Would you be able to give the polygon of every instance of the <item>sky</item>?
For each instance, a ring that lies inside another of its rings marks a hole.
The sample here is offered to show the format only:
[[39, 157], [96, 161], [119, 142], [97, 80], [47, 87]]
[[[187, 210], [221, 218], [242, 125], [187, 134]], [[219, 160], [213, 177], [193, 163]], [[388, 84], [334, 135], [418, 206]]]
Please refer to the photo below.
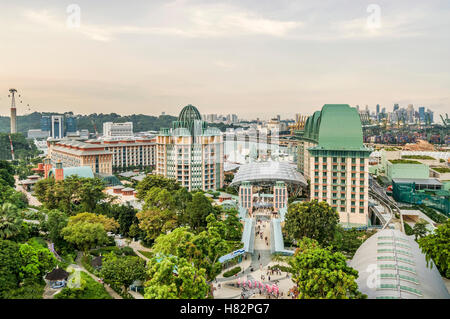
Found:
[[394, 103], [429, 107], [437, 113], [450, 113], [450, 0], [398, 0], [394, 1], [336, 0], [305, 1], [297, 0], [230, 0], [226, 1], [204, 0], [122, 0], [45, 0], [0, 0], [0, 115], [8, 115], [9, 109], [8, 89], [14, 86], [21, 95], [18, 111], [19, 115], [37, 111], [72, 111], [77, 114], [106, 113], [158, 115], [162, 113], [177, 115], [183, 106], [190, 104], [196, 105], [201, 113], [236, 114], [242, 118], [270, 118], [277, 114], [284, 118], [293, 118], [295, 113], [308, 115], [327, 104], [368, 105], [372, 111], [377, 103], [391, 112]]

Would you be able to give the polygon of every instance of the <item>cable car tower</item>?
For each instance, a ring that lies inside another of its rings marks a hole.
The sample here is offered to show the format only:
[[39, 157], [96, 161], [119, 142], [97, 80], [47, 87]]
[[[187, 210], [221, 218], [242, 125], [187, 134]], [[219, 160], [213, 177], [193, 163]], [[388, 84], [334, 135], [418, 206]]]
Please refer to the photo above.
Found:
[[[11, 88], [10, 90], [9, 88], [10, 95], [7, 96], [10, 97], [11, 97], [11, 111], [10, 122], [11, 120], [10, 130], [11, 134], [17, 133], [16, 112], [15, 95], [17, 92], [17, 90], [13, 88]], [[19, 93], [18, 97], [21, 97]], [[22, 101], [19, 102], [22, 103]]]

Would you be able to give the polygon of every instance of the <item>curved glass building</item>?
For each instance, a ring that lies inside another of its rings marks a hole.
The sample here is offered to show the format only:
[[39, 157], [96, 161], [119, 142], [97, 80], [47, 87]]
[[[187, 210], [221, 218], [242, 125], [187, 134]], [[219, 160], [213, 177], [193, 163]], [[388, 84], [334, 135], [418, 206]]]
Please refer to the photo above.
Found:
[[221, 132], [218, 128], [207, 127], [206, 123], [201, 118], [201, 114], [195, 106], [191, 105], [187, 105], [181, 111], [177, 120], [172, 123], [172, 128], [167, 128], [161, 129], [156, 141], [157, 145], [157, 158], [156, 173], [163, 176], [177, 180], [181, 185], [190, 191], [195, 189], [208, 190], [222, 188], [224, 179], [224, 169], [223, 165], [224, 151], [223, 137]]

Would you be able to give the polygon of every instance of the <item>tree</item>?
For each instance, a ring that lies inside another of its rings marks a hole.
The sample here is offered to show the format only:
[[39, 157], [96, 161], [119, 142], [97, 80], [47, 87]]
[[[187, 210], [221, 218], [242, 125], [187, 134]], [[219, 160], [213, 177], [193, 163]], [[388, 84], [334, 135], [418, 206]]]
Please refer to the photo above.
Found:
[[206, 217], [211, 214], [215, 214], [216, 212], [213, 207], [210, 200], [200, 192], [196, 192], [192, 197], [192, 201], [187, 204], [186, 211], [186, 220], [188, 225], [195, 231], [200, 231], [204, 230], [207, 224]]
[[52, 209], [59, 209], [70, 215], [74, 212], [87, 211], [94, 211], [98, 203], [106, 198], [108, 196], [103, 193], [104, 184], [99, 178], [83, 178], [76, 175], [72, 175], [60, 181], [56, 181], [52, 178], [48, 178], [38, 181], [35, 185], [34, 189], [35, 195], [45, 208]]
[[63, 239], [63, 237], [61, 234], [62, 229], [67, 226], [69, 219], [67, 215], [63, 212], [57, 210], [53, 210], [47, 213], [47, 220], [45, 223], [45, 227], [48, 232], [48, 236], [50, 240], [54, 243], [59, 241]]
[[20, 273], [20, 277], [24, 279], [29, 279], [33, 281], [38, 281], [42, 280], [42, 276], [46, 273], [53, 269], [56, 265], [56, 259], [52, 253], [46, 248], [39, 245], [30, 242], [19, 245], [19, 252], [21, 259]]
[[167, 234], [163, 234], [157, 237], [153, 246], [152, 249], [155, 253], [158, 253], [164, 255], [181, 255], [186, 243], [191, 243], [193, 238], [196, 235], [191, 232], [185, 227], [180, 227], [175, 229], [171, 232]]
[[308, 237], [317, 240], [322, 245], [328, 245], [333, 239], [339, 220], [339, 216], [337, 212], [325, 202], [319, 202], [316, 200], [313, 201], [294, 204], [289, 205], [286, 217], [285, 229], [288, 235], [291, 240], [299, 240], [304, 237]]
[[224, 238], [226, 231], [226, 226], [222, 221], [218, 221], [212, 213], [206, 218], [207, 224], [207, 229], [199, 234], [192, 233], [186, 228], [178, 228], [168, 234], [159, 236], [156, 240], [152, 250], [157, 254], [174, 255], [184, 258], [198, 269], [204, 269], [205, 273], [206, 279], [210, 281], [214, 279], [221, 271], [221, 265], [218, 261], [218, 258], [231, 251], [228, 243]]
[[435, 263], [441, 274], [447, 278], [450, 278], [450, 219], [447, 219], [445, 223], [437, 227], [434, 232], [424, 237], [419, 238], [418, 242], [422, 252], [426, 255], [427, 265], [432, 266], [431, 259]]
[[21, 260], [19, 252], [19, 245], [13, 241], [5, 240], [0, 240], [0, 298], [4, 298], [4, 294], [8, 292], [9, 290], [17, 288], [20, 281], [19, 273], [19, 269], [21, 264]]
[[420, 219], [414, 226], [412, 230], [413, 235], [415, 236], [415, 240], [417, 241], [418, 237], [420, 238], [425, 237], [428, 232], [428, 230], [426, 226], [428, 223], [426, 220], [422, 219]]
[[240, 240], [241, 238], [243, 226], [238, 216], [238, 211], [234, 209], [230, 209], [230, 210], [225, 211], [226, 217], [224, 221], [226, 231], [225, 232], [225, 239], [230, 240]]
[[27, 207], [28, 203], [28, 200], [25, 194], [21, 192], [16, 191], [15, 189], [5, 184], [1, 178], [0, 180], [0, 205], [7, 203], [13, 204], [15, 206], [20, 209]]
[[150, 279], [145, 283], [145, 292], [144, 297], [147, 299], [206, 299], [209, 290], [209, 286], [206, 282], [204, 269], [198, 270], [184, 258], [174, 256], [168, 257], [155, 257], [150, 260], [148, 264], [148, 270], [147, 274]]
[[106, 232], [112, 232], [116, 230], [119, 226], [119, 224], [113, 219], [115, 218], [109, 218], [104, 215], [99, 215], [91, 213], [85, 212], [84, 213], [80, 213], [74, 216], [70, 216], [68, 224], [73, 225], [80, 222], [97, 223], [102, 224]]
[[6, 239], [11, 238], [19, 234], [21, 230], [22, 220], [16, 207], [9, 203], [7, 203], [0, 206], [0, 239]]
[[0, 168], [0, 180], [1, 180], [7, 185], [11, 187], [14, 187], [15, 185], [14, 175], [10, 174], [6, 168]]
[[158, 175], [147, 175], [143, 180], [139, 182], [136, 188], [137, 192], [137, 198], [143, 200], [146, 196], [148, 191], [149, 191], [154, 187], [162, 188], [167, 190], [171, 192], [178, 190], [181, 186], [173, 179], [166, 178], [162, 176]]
[[97, 178], [84, 178], [80, 179], [75, 176], [71, 176], [65, 179], [65, 184], [72, 183], [72, 179], [75, 185], [79, 185], [76, 192], [78, 197], [80, 201], [80, 207], [79, 211], [94, 211], [94, 210], [99, 202], [108, 196], [102, 191], [105, 189], [105, 184], [101, 179]]
[[146, 276], [146, 262], [142, 258], [134, 256], [118, 256], [113, 253], [111, 253], [104, 257], [102, 264], [101, 275], [105, 280], [105, 281], [114, 285], [121, 286], [124, 292], [126, 292], [128, 287], [136, 280], [145, 280]]
[[[136, 215], [138, 211], [128, 203], [126, 205], [118, 204], [110, 204], [104, 203], [104, 207], [103, 211], [106, 216], [113, 218], [119, 223], [119, 227], [118, 231], [121, 235], [125, 236], [129, 235], [130, 228], [133, 224], [137, 224], [138, 220]], [[96, 212], [97, 214], [97, 209]]]
[[336, 229], [334, 237], [331, 243], [333, 251], [337, 251], [342, 253], [350, 258], [355, 254], [357, 250], [361, 245], [367, 238], [367, 233], [364, 231], [357, 230], [353, 228], [348, 230], [343, 228], [342, 226], [338, 225]]
[[299, 242], [299, 248], [289, 262], [291, 269], [293, 281], [296, 283], [299, 294], [298, 299], [361, 299], [367, 297], [359, 292], [356, 280], [358, 276], [358, 272], [347, 265], [345, 256], [340, 253], [333, 253], [327, 248], [321, 248], [317, 241], [306, 238]]
[[145, 232], [147, 240], [152, 240], [156, 239], [159, 235], [164, 234], [172, 230], [176, 227], [177, 223], [176, 214], [174, 211], [167, 209], [163, 210], [155, 209], [143, 211], [140, 212], [136, 215], [139, 221], [139, 228]]
[[61, 233], [65, 240], [75, 245], [86, 254], [90, 248], [100, 245], [104, 244], [108, 241], [108, 237], [105, 230], [103, 225], [100, 223], [92, 223], [83, 221], [72, 224], [71, 225], [69, 221], [69, 225], [62, 229]]

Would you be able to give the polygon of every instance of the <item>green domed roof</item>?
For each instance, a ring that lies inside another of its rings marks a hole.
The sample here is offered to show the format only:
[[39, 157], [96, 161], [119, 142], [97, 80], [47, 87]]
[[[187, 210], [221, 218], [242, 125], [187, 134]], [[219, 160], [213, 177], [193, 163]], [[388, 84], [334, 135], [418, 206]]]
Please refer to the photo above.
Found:
[[178, 118], [178, 121], [181, 122], [189, 123], [195, 120], [201, 120], [201, 116], [200, 113], [196, 107], [190, 104], [186, 106], [181, 110], [181, 111]]

